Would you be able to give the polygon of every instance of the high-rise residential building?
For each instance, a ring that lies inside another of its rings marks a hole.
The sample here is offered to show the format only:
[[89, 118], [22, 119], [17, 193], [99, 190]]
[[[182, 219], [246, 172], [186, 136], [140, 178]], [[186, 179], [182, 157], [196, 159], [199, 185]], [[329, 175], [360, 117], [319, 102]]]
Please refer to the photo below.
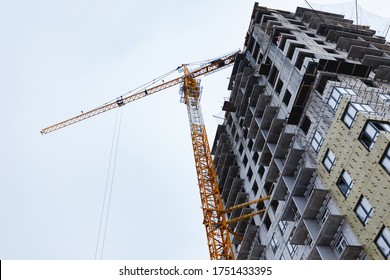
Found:
[[329, 13], [298, 7], [294, 13], [260, 6], [255, 3], [245, 41], [243, 52], [236, 59], [229, 84], [230, 96], [224, 103], [224, 123], [218, 127], [212, 149], [219, 186], [224, 205], [228, 207], [261, 197], [270, 196], [268, 200], [234, 211], [228, 215], [229, 219], [265, 208], [264, 213], [231, 225], [236, 234], [231, 237], [237, 259], [309, 259], [320, 260], [355, 259], [390, 259], [390, 45], [367, 26], [356, 25], [342, 15]]

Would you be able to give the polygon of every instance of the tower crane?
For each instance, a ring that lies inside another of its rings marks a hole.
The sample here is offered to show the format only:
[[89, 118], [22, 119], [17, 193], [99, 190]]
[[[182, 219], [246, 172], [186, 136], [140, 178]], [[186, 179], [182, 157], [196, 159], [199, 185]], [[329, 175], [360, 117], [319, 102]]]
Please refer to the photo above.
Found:
[[228, 221], [226, 217], [226, 213], [269, 198], [270, 197], [264, 197], [225, 209], [223, 205], [218, 185], [217, 177], [215, 172], [205, 127], [201, 111], [200, 100], [200, 81], [195, 78], [203, 75], [212, 73], [227, 67], [234, 63], [238, 51], [217, 58], [192, 71], [190, 71], [185, 63], [177, 69], [183, 69], [183, 75], [179, 77], [150, 88], [144, 89], [126, 97], [121, 97], [111, 102], [68, 119], [42, 129], [40, 134], [46, 134], [92, 117], [161, 91], [181, 83], [181, 102], [187, 105], [187, 109], [195, 163], [202, 210], [204, 219], [203, 223], [205, 227], [208, 246], [211, 260], [234, 260], [234, 255], [230, 234], [242, 239], [242, 237], [236, 234], [228, 225], [264, 212], [264, 209], [252, 212], [252, 213]]

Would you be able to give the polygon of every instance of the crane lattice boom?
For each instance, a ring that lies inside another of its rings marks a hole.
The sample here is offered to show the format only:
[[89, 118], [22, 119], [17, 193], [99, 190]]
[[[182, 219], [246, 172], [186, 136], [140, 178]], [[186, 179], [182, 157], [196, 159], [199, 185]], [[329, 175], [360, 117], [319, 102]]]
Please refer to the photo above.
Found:
[[[183, 82], [185, 76], [183, 76], [158, 85], [138, 92], [124, 98], [121, 97], [116, 100], [71, 118], [50, 126], [42, 129], [40, 134], [46, 134], [65, 127], [81, 121], [92, 117], [105, 112], [119, 107], [142, 98], [153, 94], [176, 85]], [[197, 77], [217, 71], [230, 65], [234, 63], [237, 52], [218, 58], [214, 60], [205, 66], [199, 68], [191, 72], [192, 77], [196, 78]]]

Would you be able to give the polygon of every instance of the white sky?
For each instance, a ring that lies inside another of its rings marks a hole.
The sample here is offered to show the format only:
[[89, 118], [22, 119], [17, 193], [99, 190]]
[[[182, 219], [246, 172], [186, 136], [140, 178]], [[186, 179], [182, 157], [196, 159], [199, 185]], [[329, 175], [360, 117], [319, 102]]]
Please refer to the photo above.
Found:
[[[94, 259], [109, 161], [116, 111], [112, 111], [44, 136], [39, 133], [42, 128], [78, 114], [107, 102], [175, 68], [183, 63], [208, 59], [242, 48], [254, 2], [249, 0], [183, 1], [154, 1], [132, 0], [89, 1], [0, 0], [0, 75], [0, 89], [2, 97], [0, 152], [0, 259]], [[205, 236], [185, 105], [180, 104], [177, 86], [125, 106], [122, 110], [122, 123], [103, 259], [209, 259]], [[210, 145], [213, 141], [217, 122], [213, 115], [221, 114], [222, 99], [229, 94], [226, 89], [231, 68], [202, 78], [203, 91], [202, 104]], [[260, 1], [260, 5], [293, 11], [305, 1]], [[390, 10], [388, 1], [359, 1], [360, 5], [378, 14]], [[323, 1], [329, 3], [344, 1]]]

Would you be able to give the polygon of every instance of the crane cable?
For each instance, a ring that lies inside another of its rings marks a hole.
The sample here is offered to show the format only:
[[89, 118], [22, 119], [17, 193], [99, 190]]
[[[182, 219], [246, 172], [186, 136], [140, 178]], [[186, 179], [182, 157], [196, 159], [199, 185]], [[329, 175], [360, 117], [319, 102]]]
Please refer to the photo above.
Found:
[[[136, 91], [140, 91], [145, 89], [162, 80], [169, 76], [175, 72], [181, 69], [182, 69], [182, 65], [181, 65], [176, 68], [171, 70], [164, 74], [151, 80], [151, 81], [145, 83], [131, 90], [130, 90], [123, 94], [118, 97], [106, 102], [103, 104], [95, 108], [96, 109], [111, 103], [120, 98], [123, 98]], [[197, 61], [184, 64], [187, 66], [194, 65], [203, 65], [208, 64], [218, 58], [211, 58], [213, 59], [201, 60], [203, 61]], [[224, 54], [227, 55], [229, 54]]]
[[[100, 220], [95, 252], [95, 261], [98, 257], [99, 244], [101, 241], [100, 258], [101, 259], [103, 258], [103, 254], [106, 237], [109, 215], [111, 200], [113, 186], [115, 174], [117, 154], [121, 127], [122, 115], [122, 110], [123, 109], [119, 108], [116, 113], [114, 129], [111, 146], [110, 155], [107, 173], [106, 180], [105, 189], [102, 207], [101, 211]], [[104, 230], [103, 235], [101, 240], [103, 221], [105, 216], [104, 226]]]
[[146, 83], [126, 92], [118, 97], [108, 101], [101, 105], [91, 110], [93, 110], [97, 109], [113, 102], [119, 99], [127, 96], [133, 92], [143, 90], [160, 81], [167, 77], [178, 70], [180, 67], [179, 65], [177, 68], [173, 69], [166, 73]]

